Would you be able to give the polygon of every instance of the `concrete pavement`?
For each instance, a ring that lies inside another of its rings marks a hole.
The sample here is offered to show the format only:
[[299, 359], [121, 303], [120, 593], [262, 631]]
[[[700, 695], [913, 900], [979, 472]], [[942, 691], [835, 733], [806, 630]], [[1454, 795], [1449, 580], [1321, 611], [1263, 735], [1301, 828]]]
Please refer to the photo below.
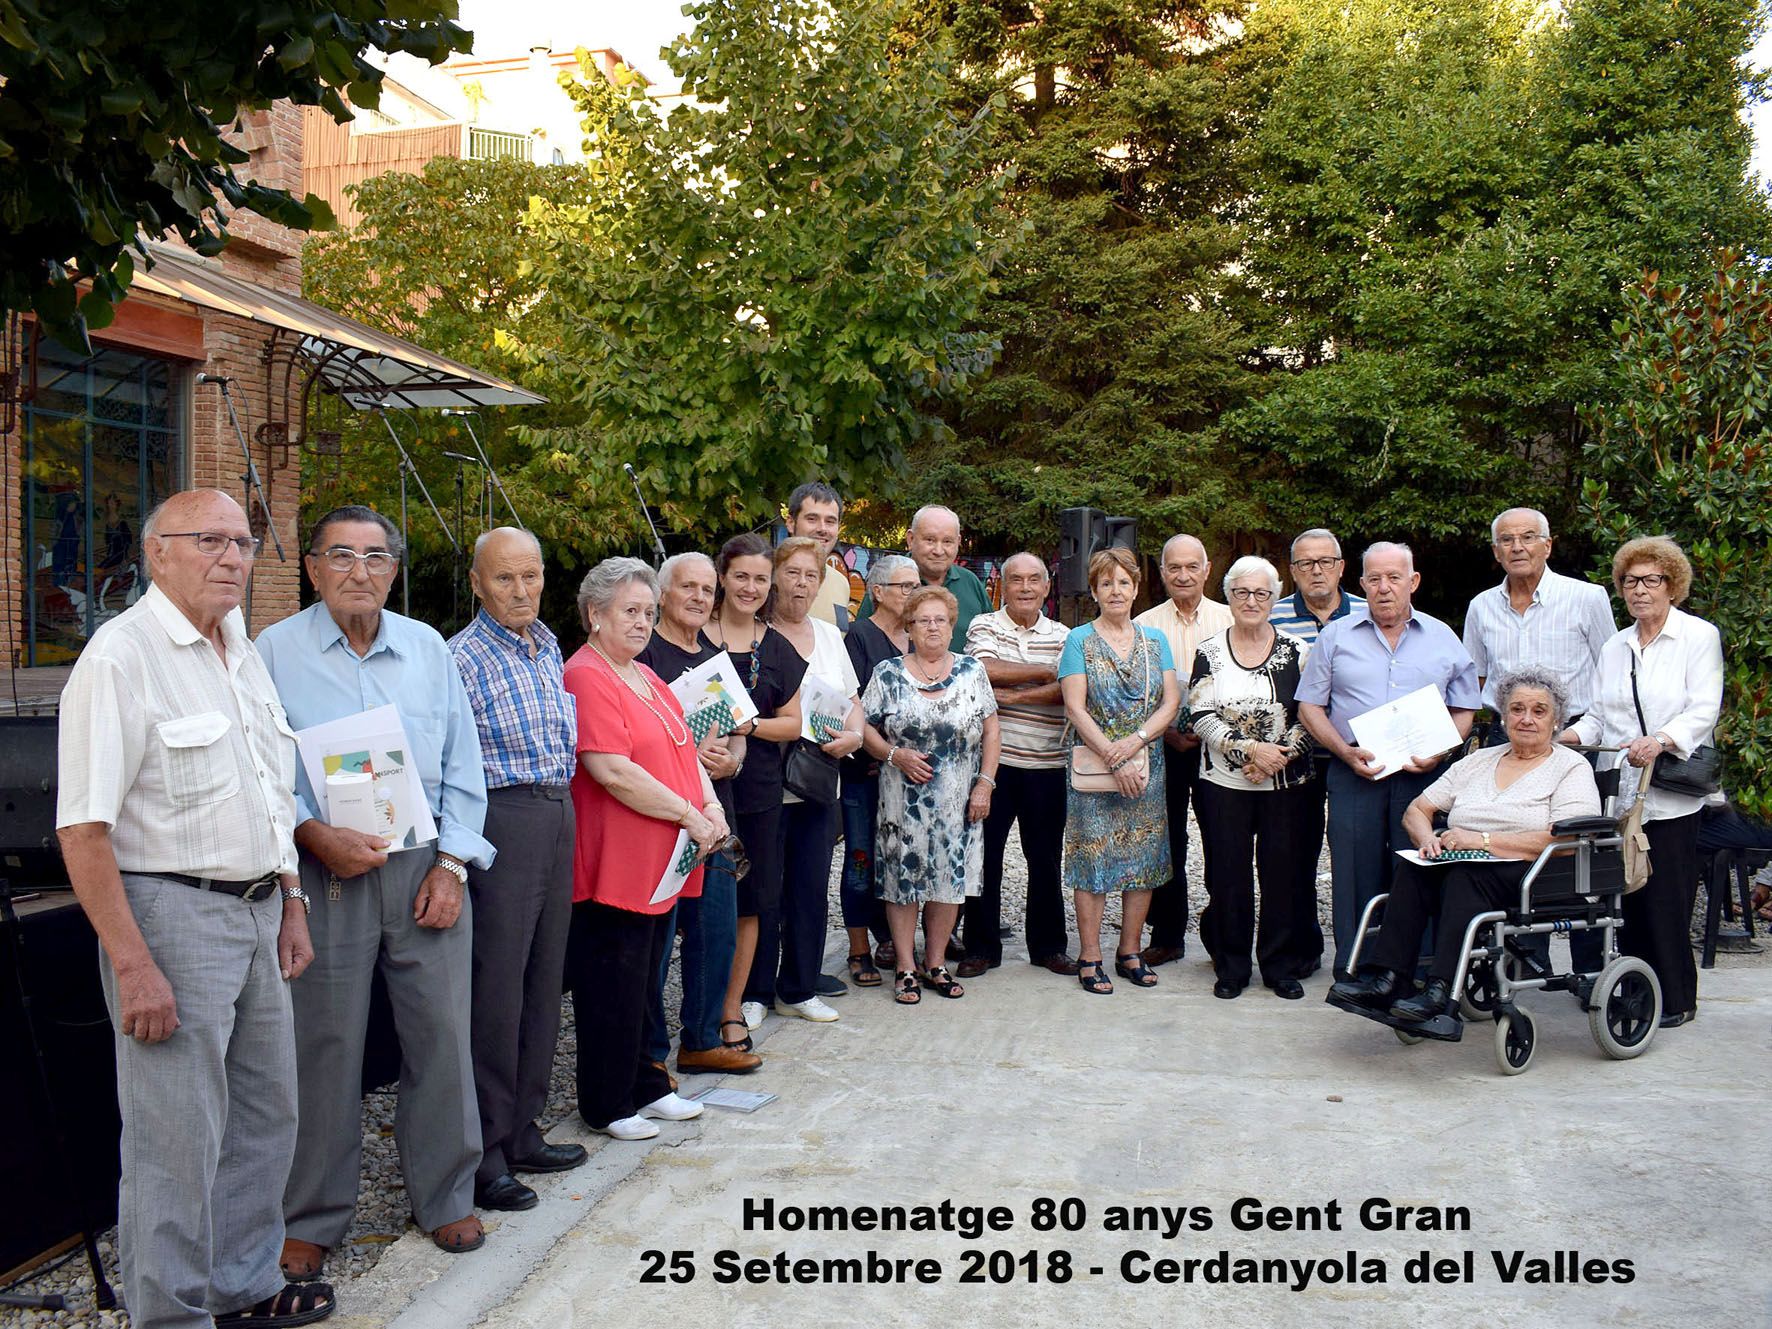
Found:
[[[898, 1325], [1095, 1323], [1432, 1326], [1480, 1316], [1497, 1326], [1666, 1325], [1724, 1329], [1772, 1323], [1771, 1209], [1762, 1141], [1771, 1085], [1772, 996], [1764, 967], [1706, 971], [1695, 1025], [1659, 1033], [1645, 1057], [1618, 1063], [1601, 1056], [1569, 996], [1532, 999], [1542, 1046], [1525, 1075], [1498, 1075], [1489, 1025], [1471, 1025], [1463, 1044], [1402, 1047], [1388, 1030], [1324, 1006], [1325, 973], [1308, 982], [1305, 1002], [1284, 1003], [1257, 986], [1232, 1003], [1212, 998], [1210, 971], [1192, 952], [1152, 989], [1098, 997], [1017, 959], [970, 985], [966, 998], [897, 1009], [883, 991], [851, 993], [835, 1026], [770, 1019], [761, 1032], [764, 1070], [726, 1083], [781, 1096], [753, 1116], [713, 1110], [646, 1143], [612, 1142], [561, 1126], [554, 1137], [584, 1139], [596, 1152], [587, 1169], [538, 1180], [544, 1203], [529, 1213], [490, 1216], [485, 1250], [450, 1258], [408, 1233], [367, 1277], [342, 1284], [340, 1322], [411, 1329], [677, 1323], [729, 1326], [878, 1322]], [[942, 1203], [1005, 1210], [1006, 1231], [861, 1231], [889, 1205], [939, 1226]], [[1109, 1230], [1141, 1205], [1174, 1231]], [[1408, 1282], [1424, 1250], [1452, 1282]], [[764, 1230], [764, 1203], [795, 1230]], [[834, 1282], [901, 1272], [908, 1282]]]

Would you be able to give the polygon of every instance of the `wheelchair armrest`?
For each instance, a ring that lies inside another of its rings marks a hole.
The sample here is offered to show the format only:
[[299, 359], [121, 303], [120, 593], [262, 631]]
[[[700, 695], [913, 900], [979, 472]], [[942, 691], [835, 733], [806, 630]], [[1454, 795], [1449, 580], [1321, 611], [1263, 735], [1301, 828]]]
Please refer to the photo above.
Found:
[[1557, 838], [1612, 834], [1616, 833], [1619, 827], [1618, 819], [1604, 816], [1583, 816], [1563, 820], [1553, 825], [1550, 829], [1552, 836]]

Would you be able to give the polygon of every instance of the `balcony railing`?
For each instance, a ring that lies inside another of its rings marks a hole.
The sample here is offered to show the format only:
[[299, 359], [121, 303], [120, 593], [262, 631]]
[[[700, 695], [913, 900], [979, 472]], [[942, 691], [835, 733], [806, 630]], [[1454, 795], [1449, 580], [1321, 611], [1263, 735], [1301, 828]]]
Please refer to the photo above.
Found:
[[513, 159], [527, 161], [532, 160], [531, 138], [527, 135], [485, 129], [469, 125], [467, 155], [470, 159], [483, 160]]

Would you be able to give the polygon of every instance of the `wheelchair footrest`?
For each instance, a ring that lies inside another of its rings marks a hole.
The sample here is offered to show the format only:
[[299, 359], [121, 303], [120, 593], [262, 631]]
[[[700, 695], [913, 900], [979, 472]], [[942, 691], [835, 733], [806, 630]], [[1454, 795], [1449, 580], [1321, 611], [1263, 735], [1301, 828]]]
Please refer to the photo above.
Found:
[[1392, 1028], [1424, 1038], [1440, 1041], [1456, 1042], [1462, 1039], [1464, 1023], [1456, 1014], [1444, 1013], [1426, 1021], [1412, 1022], [1394, 1017], [1386, 1010], [1372, 1008], [1327, 996], [1326, 1002], [1337, 1008]]

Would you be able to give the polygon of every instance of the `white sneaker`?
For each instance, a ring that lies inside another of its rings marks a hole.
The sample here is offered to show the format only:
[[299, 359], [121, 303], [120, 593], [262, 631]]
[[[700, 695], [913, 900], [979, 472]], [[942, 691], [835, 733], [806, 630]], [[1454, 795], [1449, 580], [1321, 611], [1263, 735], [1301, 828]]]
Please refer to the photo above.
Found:
[[[700, 1116], [704, 1109], [702, 1103], [684, 1098], [672, 1091], [641, 1108], [641, 1113], [673, 1121], [689, 1120]], [[654, 1125], [650, 1130], [650, 1134], [657, 1134], [657, 1129]]]
[[839, 1020], [839, 1013], [819, 998], [814, 996], [802, 1002], [788, 1003], [777, 997], [775, 1004], [775, 1011], [782, 1016], [798, 1017], [815, 1022], [833, 1022]]
[[[637, 1114], [631, 1117], [614, 1120], [602, 1127], [592, 1128], [619, 1140], [640, 1140], [656, 1137], [659, 1133], [659, 1128], [652, 1122]], [[698, 1113], [701, 1105], [696, 1105]]]
[[748, 1029], [754, 1031], [760, 1027], [766, 1015], [766, 1007], [760, 1002], [745, 1001], [741, 1005], [741, 1015]]

